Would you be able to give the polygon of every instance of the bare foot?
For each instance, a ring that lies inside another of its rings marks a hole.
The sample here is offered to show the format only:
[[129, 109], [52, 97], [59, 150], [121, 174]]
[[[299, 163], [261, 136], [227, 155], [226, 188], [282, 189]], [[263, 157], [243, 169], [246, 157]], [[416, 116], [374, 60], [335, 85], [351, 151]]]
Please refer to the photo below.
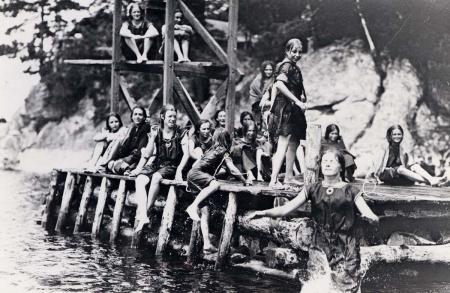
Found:
[[149, 59], [145, 56], [142, 57], [142, 62], [147, 62], [148, 60]]
[[207, 245], [209, 246], [204, 246], [203, 248], [203, 252], [206, 254], [210, 254], [218, 252], [218, 249], [215, 247], [211, 245]]
[[138, 56], [136, 62], [139, 64], [143, 62], [144, 61], [142, 56]]
[[432, 181], [431, 179], [430, 182], [429, 182], [431, 186], [438, 186], [446, 181], [446, 177], [444, 176], [440, 177], [432, 177]]
[[186, 211], [191, 219], [194, 221], [200, 221], [199, 212], [198, 208], [196, 206], [190, 205], [186, 210]]
[[134, 232], [136, 233], [142, 231], [143, 227], [148, 224], [149, 224], [150, 221], [148, 217], [143, 217], [138, 219], [138, 222], [135, 228]]
[[303, 185], [303, 183], [293, 178], [285, 178], [283, 182], [285, 184]]
[[282, 184], [278, 181], [274, 182], [270, 182], [269, 184], [269, 188], [270, 187], [274, 189], [282, 189], [284, 188], [283, 184]]

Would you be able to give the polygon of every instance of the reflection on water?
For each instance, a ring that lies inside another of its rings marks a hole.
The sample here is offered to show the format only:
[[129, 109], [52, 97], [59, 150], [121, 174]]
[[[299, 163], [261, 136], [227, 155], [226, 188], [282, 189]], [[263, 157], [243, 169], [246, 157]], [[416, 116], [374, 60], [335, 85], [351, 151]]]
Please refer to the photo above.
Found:
[[[88, 235], [66, 237], [50, 235], [35, 223], [39, 217], [41, 196], [48, 191], [49, 178], [22, 173], [0, 171], [0, 287], [3, 292], [23, 292], [27, 291], [56, 292], [68, 291], [81, 292], [213, 292], [299, 292], [300, 286], [298, 282], [290, 282], [235, 269], [230, 269], [225, 272], [216, 272], [209, 267], [202, 265], [193, 268], [180, 261], [154, 262], [150, 253], [121, 246], [113, 247], [106, 243], [92, 241]], [[363, 283], [363, 292], [450, 292], [450, 276], [448, 267], [428, 265], [420, 266], [414, 265], [383, 265], [369, 271]]]

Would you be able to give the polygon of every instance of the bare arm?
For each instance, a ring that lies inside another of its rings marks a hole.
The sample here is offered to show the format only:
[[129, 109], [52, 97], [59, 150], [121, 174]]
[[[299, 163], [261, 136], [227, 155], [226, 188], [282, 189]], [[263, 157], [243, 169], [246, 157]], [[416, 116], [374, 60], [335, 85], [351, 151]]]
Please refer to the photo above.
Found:
[[156, 135], [149, 134], [149, 139], [146, 147], [141, 150], [142, 155], [141, 156], [139, 161], [135, 169], [130, 172], [130, 176], [135, 176], [139, 174], [142, 170], [144, 166], [152, 155], [153, 155]]
[[187, 163], [189, 159], [189, 153], [187, 140], [188, 138], [186, 134], [182, 139], [181, 145], [182, 145], [183, 156], [178, 166], [176, 171], [175, 180], [182, 180], [182, 172]]
[[230, 171], [231, 174], [235, 177], [240, 180], [245, 184], [247, 183], [246, 179], [245, 178], [240, 171], [234, 164], [231, 158], [229, 157], [228, 156], [225, 160], [225, 163], [227, 167]]
[[153, 38], [159, 35], [159, 34], [155, 27], [151, 24], [149, 24], [149, 26], [146, 32], [143, 37], [144, 38]]
[[379, 220], [378, 216], [374, 214], [370, 207], [369, 207], [364, 199], [361, 194], [358, 194], [355, 198], [354, 202], [358, 210], [361, 214], [362, 217], [367, 219], [371, 222], [377, 223], [380, 221]]
[[121, 28], [119, 32], [120, 36], [130, 38], [135, 38], [136, 36], [129, 30], [129, 26], [128, 22], [124, 22], [121, 27]]
[[276, 81], [275, 84], [277, 89], [284, 95], [298, 106], [304, 110], [305, 107], [306, 109], [306, 103], [305, 105], [306, 99], [303, 95], [299, 97], [299, 99], [288, 89], [284, 82], [280, 81]]
[[94, 135], [94, 138], [93, 138], [95, 142], [98, 142], [107, 140], [108, 134], [109, 132], [104, 128], [102, 128], [101, 132], [98, 133]]
[[277, 218], [275, 217], [283, 217], [288, 215], [299, 208], [301, 206], [307, 201], [307, 198], [305, 188], [303, 188], [297, 196], [286, 204], [285, 205], [266, 210], [258, 211], [251, 213], [248, 217], [249, 219], [257, 217], [263, 217], [265, 216]]

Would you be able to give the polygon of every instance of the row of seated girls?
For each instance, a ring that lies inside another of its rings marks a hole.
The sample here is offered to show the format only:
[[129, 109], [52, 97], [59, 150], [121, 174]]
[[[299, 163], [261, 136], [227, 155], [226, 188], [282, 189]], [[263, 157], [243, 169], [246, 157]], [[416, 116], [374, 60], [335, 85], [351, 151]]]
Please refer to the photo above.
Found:
[[[121, 46], [123, 56], [128, 60], [136, 60], [138, 64], [153, 58], [150, 57], [151, 48], [156, 44], [156, 40], [159, 35], [158, 30], [154, 27], [152, 23], [144, 19], [144, 12], [138, 3], [131, 3], [126, 8], [126, 14], [127, 20], [123, 22], [119, 33], [122, 37]], [[190, 61], [188, 56], [189, 50], [189, 41], [193, 31], [192, 27], [183, 23], [183, 15], [181, 11], [177, 10], [174, 15], [175, 24], [174, 25], [174, 50], [176, 54], [178, 62], [185, 62]], [[164, 40], [166, 33], [165, 24], [161, 30], [161, 34]], [[162, 55], [163, 51], [163, 47], [161, 46], [158, 52]]]

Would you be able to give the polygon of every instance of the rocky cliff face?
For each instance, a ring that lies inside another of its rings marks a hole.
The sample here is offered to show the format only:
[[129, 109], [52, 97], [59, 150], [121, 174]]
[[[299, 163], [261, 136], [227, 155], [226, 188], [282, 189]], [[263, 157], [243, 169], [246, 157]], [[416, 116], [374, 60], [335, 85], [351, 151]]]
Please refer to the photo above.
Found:
[[[423, 84], [414, 68], [408, 60], [393, 60], [385, 64], [386, 77], [382, 78], [376, 73], [372, 57], [364, 50], [363, 41], [342, 41], [306, 54], [301, 62], [308, 99], [309, 110], [307, 114], [308, 123], [318, 123], [324, 128], [331, 122], [339, 125], [347, 147], [357, 156], [358, 174], [362, 175], [370, 168], [374, 156], [385, 141], [385, 131], [391, 124], [401, 124], [406, 131], [404, 143], [409, 149], [418, 141], [428, 140], [437, 129], [443, 132], [447, 131], [448, 120], [441, 106], [439, 114], [435, 114], [424, 98]], [[43, 85], [37, 85], [31, 92], [26, 101], [25, 106], [9, 124], [9, 130], [0, 142], [0, 149], [8, 150], [7, 154], [18, 153], [28, 148], [49, 149], [89, 150], [93, 147], [92, 135], [104, 124], [94, 126], [93, 119], [95, 114], [94, 107], [90, 99], [81, 100], [77, 111], [69, 116], [62, 116], [60, 111], [44, 104], [48, 93]], [[245, 107], [245, 96], [251, 79], [244, 77], [243, 84], [239, 84], [241, 103]], [[379, 90], [381, 84], [383, 91]]]

